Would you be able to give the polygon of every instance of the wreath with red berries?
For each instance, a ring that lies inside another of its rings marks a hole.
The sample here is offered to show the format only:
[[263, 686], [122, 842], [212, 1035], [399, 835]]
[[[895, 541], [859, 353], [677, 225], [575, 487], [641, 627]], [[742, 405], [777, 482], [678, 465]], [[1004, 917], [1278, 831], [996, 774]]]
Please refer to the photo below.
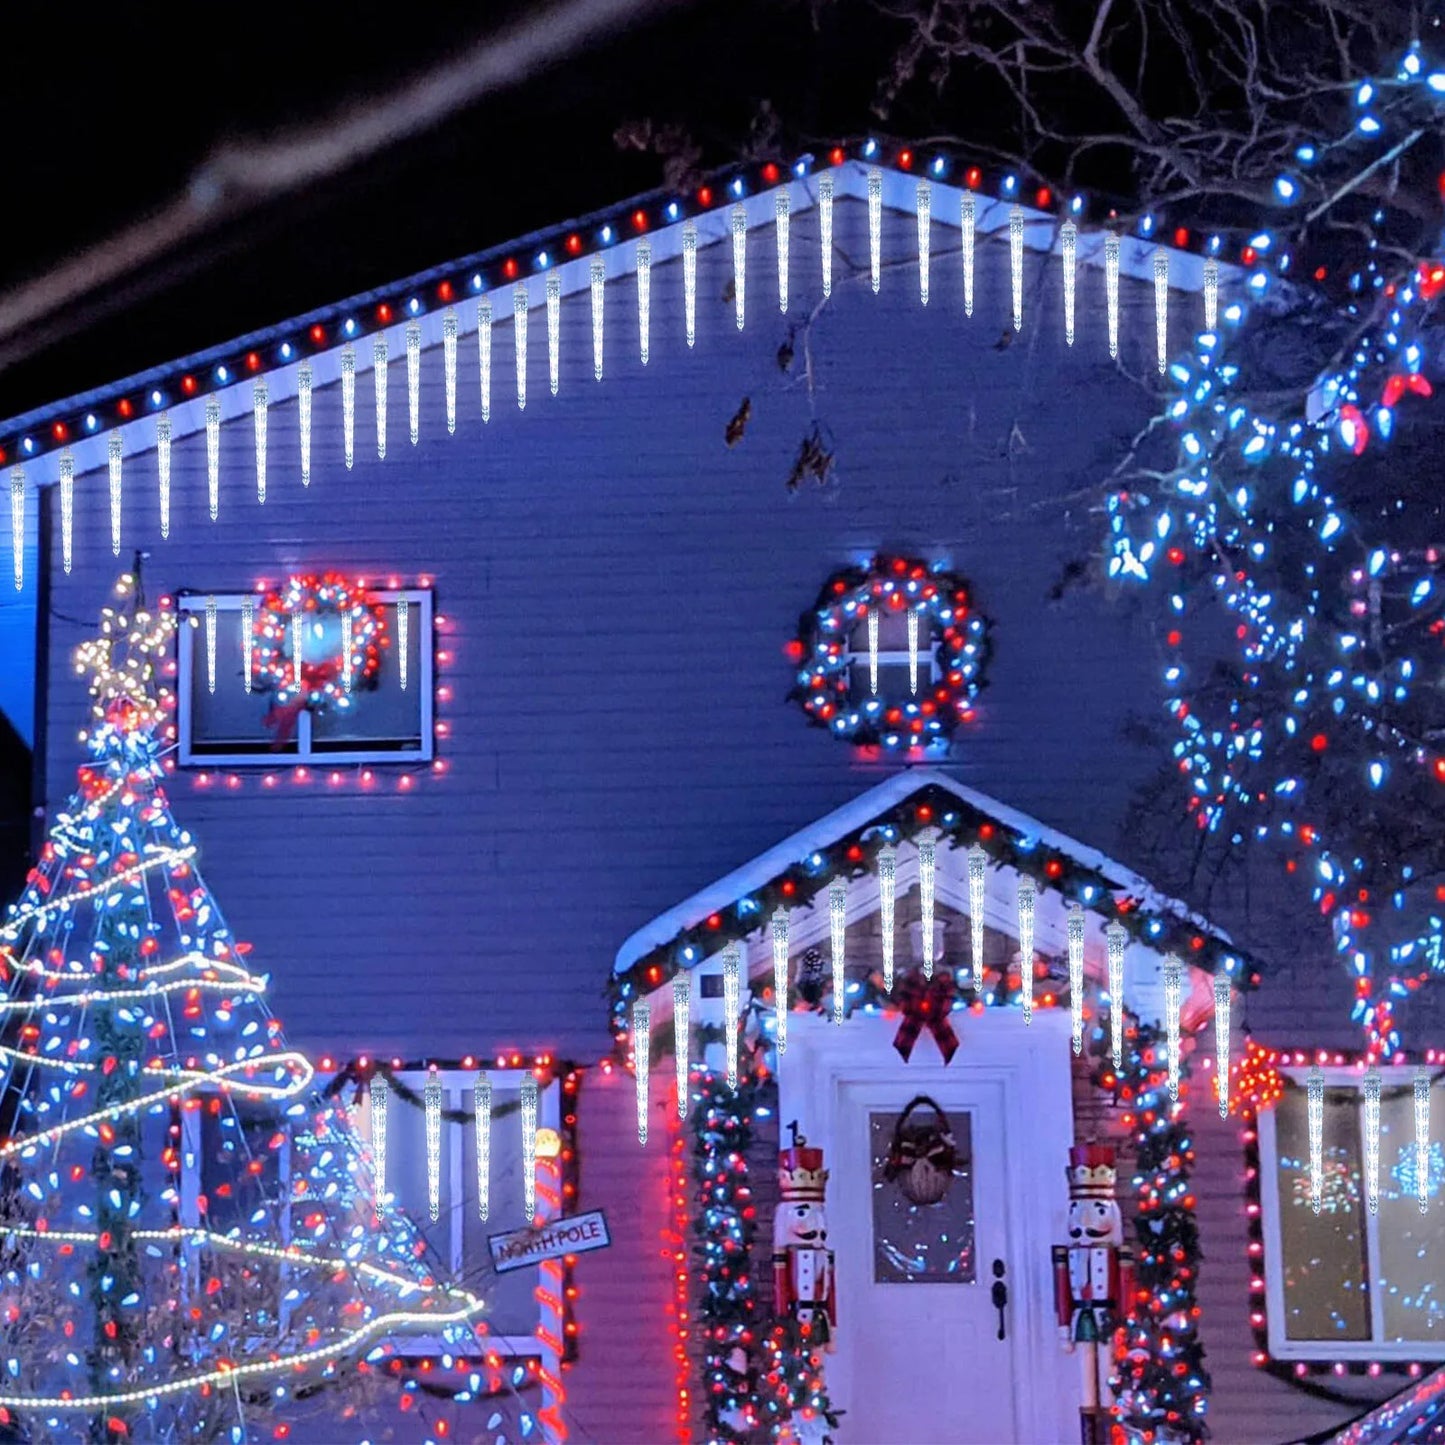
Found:
[[[878, 555], [865, 566], [844, 568], [827, 579], [813, 607], [801, 616], [798, 635], [787, 650], [799, 667], [789, 698], [800, 703], [811, 723], [859, 746], [880, 746], [891, 751], [943, 750], [959, 725], [972, 721], [988, 655], [987, 620], [973, 610], [970, 584], [958, 574], [915, 558]], [[917, 688], [905, 685], [903, 695], [871, 694], [857, 697], [852, 671], [869, 653], [855, 644], [855, 630], [866, 627], [873, 608], [883, 617], [918, 615]]]
[[[293, 576], [281, 587], [268, 592], [256, 606], [252, 639], [252, 662], [257, 690], [274, 692], [278, 708], [322, 710], [332, 705], [341, 711], [350, 707], [357, 691], [375, 689], [383, 645], [387, 645], [384, 607], [372, 600], [363, 585], [330, 571], [322, 575]], [[293, 651], [296, 635], [292, 619], [302, 617], [299, 690]], [[350, 676], [346, 664], [345, 621], [350, 620]]]

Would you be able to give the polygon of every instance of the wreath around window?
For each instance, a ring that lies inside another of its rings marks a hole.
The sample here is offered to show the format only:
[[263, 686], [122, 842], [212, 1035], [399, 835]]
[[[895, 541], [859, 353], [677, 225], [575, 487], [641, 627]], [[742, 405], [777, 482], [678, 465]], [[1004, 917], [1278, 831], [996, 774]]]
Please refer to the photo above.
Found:
[[[810, 722], [858, 746], [881, 746], [887, 750], [943, 749], [959, 724], [972, 722], [988, 656], [987, 621], [973, 610], [970, 584], [957, 574], [919, 559], [879, 554], [864, 565], [842, 569], [827, 579], [813, 607], [801, 616], [798, 635], [787, 649], [798, 670], [789, 698], [800, 703]], [[899, 688], [873, 690], [855, 684], [854, 669], [869, 667], [869, 644], [854, 637], [861, 631], [866, 639], [870, 609], [877, 612], [880, 624], [916, 613], [918, 639], [908, 680]]]
[[[267, 593], [257, 604], [251, 642], [257, 690], [274, 692], [277, 706], [321, 711], [332, 705], [342, 710], [351, 706], [355, 692], [376, 687], [382, 648], [387, 645], [383, 606], [372, 601], [364, 587], [334, 572], [290, 577], [284, 586]], [[299, 697], [292, 649], [294, 638], [292, 619], [299, 613], [303, 618]], [[350, 619], [351, 670], [347, 678], [343, 622]]]

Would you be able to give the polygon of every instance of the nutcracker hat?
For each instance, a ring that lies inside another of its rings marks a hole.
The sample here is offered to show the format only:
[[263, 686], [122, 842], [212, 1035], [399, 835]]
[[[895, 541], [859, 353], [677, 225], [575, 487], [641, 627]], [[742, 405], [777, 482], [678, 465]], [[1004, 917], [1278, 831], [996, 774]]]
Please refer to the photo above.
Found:
[[1070, 1147], [1067, 1174], [1071, 1197], [1110, 1199], [1114, 1198], [1117, 1178], [1116, 1151], [1112, 1145], [1090, 1143]]
[[787, 1202], [824, 1202], [828, 1172], [823, 1166], [823, 1151], [819, 1148], [806, 1146], [800, 1135], [798, 1144], [784, 1149], [780, 1152], [778, 1177], [782, 1201]]

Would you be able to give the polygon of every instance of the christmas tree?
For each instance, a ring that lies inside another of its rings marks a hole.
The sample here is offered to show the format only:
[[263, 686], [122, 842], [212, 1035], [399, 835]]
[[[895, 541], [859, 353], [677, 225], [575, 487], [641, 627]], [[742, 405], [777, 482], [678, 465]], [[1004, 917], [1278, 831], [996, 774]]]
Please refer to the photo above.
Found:
[[[120, 605], [103, 613], [100, 635], [77, 650], [77, 672], [90, 674], [93, 718], [77, 792], [54, 822], [38, 863], [0, 933], [0, 976], [5, 984], [0, 1059], [0, 1437], [43, 1441], [250, 1440], [260, 1412], [268, 1438], [292, 1402], [372, 1374], [400, 1335], [420, 1333], [455, 1344], [471, 1337], [481, 1301], [433, 1276], [415, 1228], [378, 1201], [371, 1159], [338, 1101], [323, 1096], [307, 1058], [288, 1047], [265, 1001], [267, 979], [253, 971], [196, 869], [194, 840], [176, 824], [159, 783], [168, 696], [154, 678], [176, 622], [172, 611], [146, 612], [122, 578]], [[327, 1418], [337, 1423], [352, 1413], [339, 1398]]]

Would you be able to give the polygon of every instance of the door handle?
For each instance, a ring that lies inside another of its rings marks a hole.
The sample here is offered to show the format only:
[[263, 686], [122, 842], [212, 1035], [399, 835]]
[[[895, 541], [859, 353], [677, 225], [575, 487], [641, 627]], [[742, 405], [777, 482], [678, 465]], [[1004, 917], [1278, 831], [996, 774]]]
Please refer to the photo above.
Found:
[[992, 1264], [994, 1279], [991, 1289], [991, 1301], [998, 1313], [997, 1339], [1001, 1341], [1006, 1338], [1006, 1309], [1009, 1298], [1008, 1289], [1004, 1279], [1005, 1267], [1003, 1259], [995, 1259]]

